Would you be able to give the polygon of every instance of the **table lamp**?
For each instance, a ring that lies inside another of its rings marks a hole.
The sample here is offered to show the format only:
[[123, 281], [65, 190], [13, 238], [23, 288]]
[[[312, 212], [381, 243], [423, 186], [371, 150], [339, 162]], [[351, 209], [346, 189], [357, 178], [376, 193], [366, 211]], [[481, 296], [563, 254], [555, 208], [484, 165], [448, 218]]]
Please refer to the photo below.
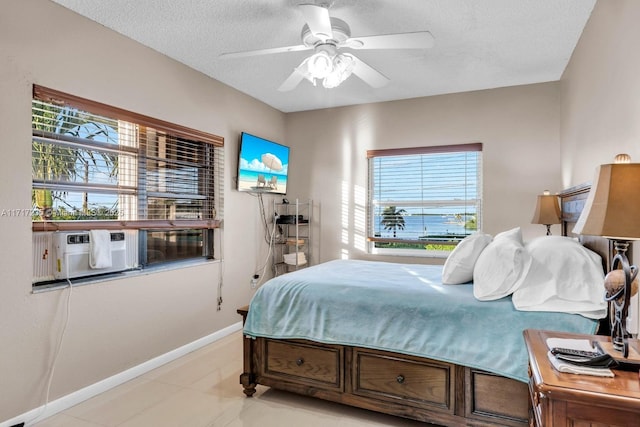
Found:
[[542, 195], [538, 195], [536, 207], [532, 221], [532, 224], [542, 224], [547, 226], [547, 236], [551, 235], [551, 224], [560, 224], [560, 210], [557, 195], [551, 195], [549, 191], [545, 190]]
[[624, 286], [612, 293], [607, 292], [605, 299], [615, 308], [611, 321], [611, 338], [614, 349], [622, 352], [624, 357], [628, 357], [628, 340], [629, 334], [626, 328], [626, 321], [630, 299], [632, 295], [632, 284], [638, 272], [637, 266], [630, 266], [626, 254], [630, 241], [640, 239], [640, 177], [640, 163], [630, 163], [629, 155], [617, 155], [615, 164], [602, 164], [597, 168], [592, 186], [583, 210], [573, 230], [573, 233], [606, 237], [614, 243], [615, 251], [610, 274], [617, 269], [621, 269], [624, 275]]

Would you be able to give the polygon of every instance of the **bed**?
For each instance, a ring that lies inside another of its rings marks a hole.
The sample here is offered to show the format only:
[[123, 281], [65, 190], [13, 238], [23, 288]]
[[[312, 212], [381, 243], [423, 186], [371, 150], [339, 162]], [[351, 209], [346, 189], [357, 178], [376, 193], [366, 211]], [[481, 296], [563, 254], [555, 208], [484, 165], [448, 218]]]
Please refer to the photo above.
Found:
[[[436, 266], [335, 260], [272, 279], [257, 292], [249, 307], [238, 310], [244, 321], [244, 366], [240, 381], [248, 398], [253, 395], [258, 384], [398, 416], [446, 426], [524, 426], [529, 424], [530, 414], [526, 349], [522, 340], [522, 331], [528, 328], [593, 334], [597, 329], [602, 307], [576, 305], [577, 315], [556, 311], [553, 304], [545, 306], [545, 312], [530, 306], [541, 292], [527, 290], [528, 283], [518, 284], [518, 294], [496, 287], [482, 293], [477, 283], [442, 284], [443, 268]], [[570, 235], [571, 224], [576, 221], [589, 190], [587, 185], [562, 192], [563, 234]], [[585, 241], [590, 264], [597, 261], [601, 278], [610, 258], [610, 244], [601, 238]], [[528, 271], [535, 270], [535, 260], [526, 265]], [[546, 245], [554, 239], [537, 239]], [[539, 251], [549, 257], [547, 246]], [[561, 244], [573, 245], [565, 238]], [[603, 293], [600, 288], [591, 291]]]

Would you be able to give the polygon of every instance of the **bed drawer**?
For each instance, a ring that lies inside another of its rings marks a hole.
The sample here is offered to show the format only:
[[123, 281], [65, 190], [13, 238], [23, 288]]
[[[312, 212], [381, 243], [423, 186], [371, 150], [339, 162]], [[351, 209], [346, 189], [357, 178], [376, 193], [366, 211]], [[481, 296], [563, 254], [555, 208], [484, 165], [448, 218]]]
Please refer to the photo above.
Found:
[[453, 404], [454, 400], [452, 382], [453, 378], [453, 366], [445, 362], [426, 361], [415, 358], [393, 355], [383, 352], [374, 352], [362, 349], [354, 349], [353, 359], [354, 365], [352, 382], [354, 394], [395, 402], [401, 400], [405, 404], [420, 407], [428, 406], [441, 408], [448, 412], [453, 412]]
[[[502, 425], [508, 425], [512, 422], [516, 423], [526, 423], [529, 419], [529, 389], [526, 383], [506, 378], [498, 375], [467, 367], [465, 368], [466, 384], [465, 390], [466, 396], [465, 402], [466, 416], [470, 418], [477, 417], [485, 419], [491, 417]], [[504, 402], [509, 402], [509, 405], [504, 405]]]
[[302, 342], [281, 342], [264, 339], [264, 368], [263, 373], [265, 377], [278, 378], [293, 382], [312, 385], [318, 387], [343, 390], [343, 379], [342, 368], [344, 364], [344, 351], [342, 347], [336, 346], [309, 344]]

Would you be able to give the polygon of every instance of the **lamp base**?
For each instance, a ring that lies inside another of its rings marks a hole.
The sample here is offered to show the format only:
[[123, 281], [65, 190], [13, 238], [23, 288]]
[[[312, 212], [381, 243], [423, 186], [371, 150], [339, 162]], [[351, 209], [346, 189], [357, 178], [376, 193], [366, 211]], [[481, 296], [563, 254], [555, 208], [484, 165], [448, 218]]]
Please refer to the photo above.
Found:
[[629, 245], [629, 241], [617, 240], [614, 243], [616, 254], [613, 259], [612, 266], [612, 271], [620, 267], [624, 274], [625, 282], [623, 286], [612, 294], [606, 293], [605, 300], [611, 303], [610, 305], [613, 309], [611, 316], [611, 341], [614, 349], [622, 353], [625, 360], [629, 355], [629, 348], [628, 339], [630, 336], [626, 328], [626, 320], [628, 312], [629, 303], [632, 293], [632, 282], [636, 278], [638, 271], [636, 266], [630, 266], [626, 254]]

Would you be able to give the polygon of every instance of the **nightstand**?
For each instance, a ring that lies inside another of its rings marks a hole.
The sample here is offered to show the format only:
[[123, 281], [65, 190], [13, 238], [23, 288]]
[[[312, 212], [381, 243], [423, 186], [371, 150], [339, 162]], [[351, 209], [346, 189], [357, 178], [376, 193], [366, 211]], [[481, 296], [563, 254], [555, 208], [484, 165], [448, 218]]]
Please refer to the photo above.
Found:
[[610, 337], [566, 333], [528, 329], [523, 332], [529, 358], [529, 387], [532, 406], [531, 425], [539, 427], [592, 426], [604, 427], [609, 426], [640, 426], [640, 381], [637, 372], [614, 370], [615, 378], [609, 378], [556, 372], [548, 359], [546, 339], [551, 337], [595, 340], [608, 342]]

